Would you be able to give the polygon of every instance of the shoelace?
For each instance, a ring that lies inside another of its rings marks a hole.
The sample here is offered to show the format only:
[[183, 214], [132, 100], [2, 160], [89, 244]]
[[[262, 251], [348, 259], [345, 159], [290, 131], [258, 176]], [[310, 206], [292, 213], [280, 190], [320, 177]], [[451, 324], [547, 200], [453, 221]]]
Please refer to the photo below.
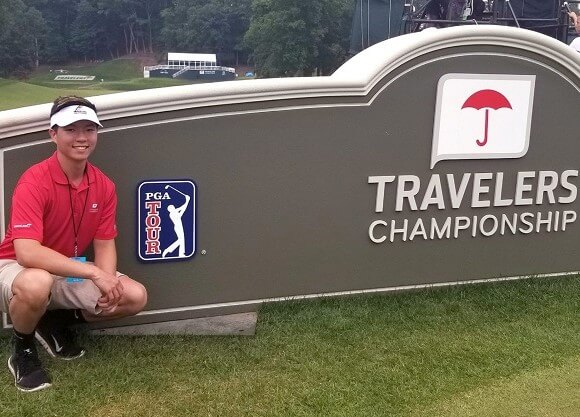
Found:
[[18, 365], [20, 375], [27, 375], [37, 370], [42, 366], [35, 347], [29, 347], [20, 351], [15, 359]]

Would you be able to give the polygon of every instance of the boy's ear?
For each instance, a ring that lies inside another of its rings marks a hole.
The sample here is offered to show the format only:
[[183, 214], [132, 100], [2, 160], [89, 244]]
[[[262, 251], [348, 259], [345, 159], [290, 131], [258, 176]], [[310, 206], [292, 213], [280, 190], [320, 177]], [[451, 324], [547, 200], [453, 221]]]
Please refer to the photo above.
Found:
[[50, 128], [49, 127], [48, 132], [52, 141], [53, 141], [54, 143], [57, 132], [57, 129]]

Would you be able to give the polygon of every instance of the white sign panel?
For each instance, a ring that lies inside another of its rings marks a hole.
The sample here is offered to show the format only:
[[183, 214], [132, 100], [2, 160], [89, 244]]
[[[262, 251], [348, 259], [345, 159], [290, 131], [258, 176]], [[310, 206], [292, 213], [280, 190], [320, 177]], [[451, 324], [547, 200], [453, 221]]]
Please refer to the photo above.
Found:
[[487, 159], [518, 158], [524, 156], [528, 150], [532, 115], [535, 80], [535, 75], [477, 74], [447, 74], [440, 79], [438, 84], [431, 164], [432, 169], [438, 161], [454, 159]]

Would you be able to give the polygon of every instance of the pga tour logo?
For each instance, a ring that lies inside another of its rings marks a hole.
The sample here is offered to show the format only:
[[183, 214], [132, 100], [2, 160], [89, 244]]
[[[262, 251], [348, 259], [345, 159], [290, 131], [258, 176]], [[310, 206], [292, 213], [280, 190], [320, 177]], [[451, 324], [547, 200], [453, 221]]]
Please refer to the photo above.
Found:
[[192, 181], [184, 180], [177, 180], [173, 181], [145, 181], [140, 184], [138, 190], [138, 243], [139, 259], [146, 261], [173, 260], [191, 258], [195, 252], [196, 218], [196, 186]]
[[535, 80], [535, 75], [475, 74], [447, 74], [440, 79], [438, 84], [431, 164], [432, 169], [438, 161], [454, 159], [485, 159], [518, 158], [524, 156], [528, 151], [532, 115]]

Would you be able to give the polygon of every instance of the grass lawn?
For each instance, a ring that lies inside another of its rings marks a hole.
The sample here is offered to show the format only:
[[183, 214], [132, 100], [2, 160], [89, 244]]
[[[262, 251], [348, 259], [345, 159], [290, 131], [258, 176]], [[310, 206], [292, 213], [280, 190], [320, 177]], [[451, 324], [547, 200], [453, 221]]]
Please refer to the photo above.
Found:
[[[54, 385], [49, 390], [28, 394], [18, 392], [6, 367], [0, 373], [0, 416], [237, 416], [299, 416], [518, 417], [578, 417], [580, 401], [580, 276], [463, 286], [403, 293], [270, 304], [260, 310], [256, 337], [157, 337], [83, 336], [88, 352], [84, 358], [70, 363], [42, 357], [53, 375]], [[7, 359], [10, 339], [5, 335], [0, 338], [0, 350]]]
[[58, 89], [10, 80], [0, 79], [0, 111], [26, 106], [51, 102], [57, 97], [63, 95], [71, 95], [92, 96], [111, 93], [116, 91], [100, 90], [82, 89], [71, 87]]
[[94, 75], [95, 79], [91, 81], [55, 81], [56, 73], [50, 71], [48, 67], [41, 67], [25, 82], [13, 80], [0, 79], [0, 111], [26, 106], [52, 102], [56, 97], [64, 95], [77, 95], [85, 97], [128, 91], [192, 84], [201, 81], [167, 79], [163, 78], [143, 78], [142, 69], [137, 60], [129, 59], [118, 59], [97, 64], [91, 64], [80, 66], [65, 66], [53, 69], [66, 69], [70, 75]]

